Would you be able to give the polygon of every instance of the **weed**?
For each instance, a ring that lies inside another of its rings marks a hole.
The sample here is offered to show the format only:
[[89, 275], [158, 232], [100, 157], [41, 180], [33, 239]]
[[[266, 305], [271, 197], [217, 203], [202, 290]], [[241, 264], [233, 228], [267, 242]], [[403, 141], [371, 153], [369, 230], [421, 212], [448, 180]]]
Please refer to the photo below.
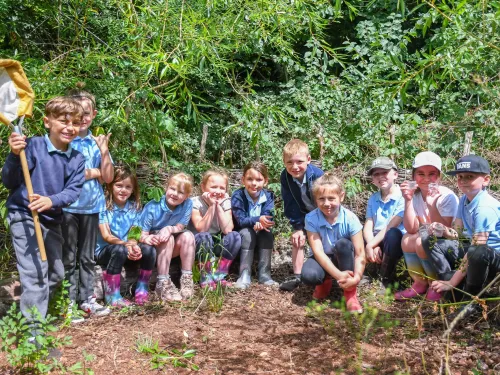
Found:
[[87, 367], [88, 362], [91, 362], [95, 360], [95, 355], [87, 353], [84, 349], [83, 353], [84, 359], [83, 363], [79, 362], [75, 364], [67, 369], [70, 372], [74, 374], [81, 375], [94, 375], [94, 371], [91, 369]]
[[76, 308], [76, 307], [72, 309], [71, 313], [69, 313], [69, 308], [71, 302], [69, 298], [69, 282], [65, 278], [59, 287], [55, 292], [49, 303], [48, 314], [55, 317], [59, 316], [63, 318], [61, 326], [68, 326], [71, 324], [71, 320], [72, 316], [79, 315], [84, 315], [83, 311]]

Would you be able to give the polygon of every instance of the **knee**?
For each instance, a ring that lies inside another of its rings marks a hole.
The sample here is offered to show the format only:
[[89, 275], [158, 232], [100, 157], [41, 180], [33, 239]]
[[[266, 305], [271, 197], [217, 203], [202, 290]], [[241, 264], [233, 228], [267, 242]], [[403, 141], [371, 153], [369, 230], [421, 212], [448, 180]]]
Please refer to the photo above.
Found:
[[268, 232], [264, 230], [262, 230], [257, 233], [257, 235], [259, 239], [259, 247], [268, 249], [269, 248], [273, 248], [274, 246], [274, 236], [272, 232]]
[[425, 251], [421, 246], [417, 246], [416, 251], [417, 256], [422, 259], [426, 259], [428, 257], [426, 252]]
[[468, 249], [467, 253], [467, 257], [469, 265], [474, 265], [478, 263], [483, 263], [489, 257], [492, 250], [486, 245], [480, 245], [476, 246], [470, 246]]
[[354, 247], [352, 243], [349, 239], [344, 238], [340, 238], [335, 244], [335, 247], [338, 255], [353, 255], [354, 253]]
[[403, 236], [402, 232], [397, 228], [390, 228], [386, 233], [383, 241], [386, 242], [386, 241], [392, 244], [395, 243], [401, 244], [401, 243]]
[[403, 252], [410, 252], [412, 253], [416, 251], [415, 246], [415, 244], [419, 236], [415, 234], [413, 234], [405, 233], [402, 238], [401, 245]]
[[156, 250], [153, 246], [145, 244], [141, 244], [138, 246], [140, 246], [143, 257], [147, 258], [148, 259], [155, 259], [156, 257]]
[[124, 245], [113, 245], [112, 252], [111, 256], [116, 259], [119, 259], [125, 261], [128, 256], [128, 250], [126, 246]]
[[224, 244], [232, 244], [235, 246], [240, 247], [242, 241], [240, 233], [239, 233], [235, 231], [231, 231], [233, 232], [229, 232], [224, 238]]
[[203, 233], [198, 233], [194, 236], [195, 240], [196, 247], [198, 251], [210, 251], [213, 247], [213, 239], [211, 234], [207, 232], [201, 232]]
[[307, 264], [315, 261], [310, 258], [305, 262], [301, 272], [301, 280], [304, 284], [309, 285], [318, 285], [322, 283], [325, 275], [325, 273], [318, 265], [315, 267], [311, 267]]
[[244, 228], [239, 232], [241, 236], [242, 248], [248, 249], [252, 249], [255, 247], [256, 235], [255, 231], [251, 228]]
[[194, 250], [195, 242], [195, 238], [192, 232], [188, 231], [186, 231], [178, 235], [178, 240], [180, 243], [182, 247], [186, 247], [193, 248]]

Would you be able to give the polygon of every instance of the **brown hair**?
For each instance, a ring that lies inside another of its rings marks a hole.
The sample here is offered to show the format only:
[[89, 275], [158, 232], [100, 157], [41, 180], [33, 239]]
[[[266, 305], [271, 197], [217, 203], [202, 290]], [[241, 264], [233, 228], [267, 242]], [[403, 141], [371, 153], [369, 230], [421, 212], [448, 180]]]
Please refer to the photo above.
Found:
[[250, 163], [249, 163], [244, 167], [243, 172], [243, 177], [245, 176], [247, 172], [251, 169], [253, 169], [260, 173], [264, 178], [264, 179], [268, 180], [269, 176], [267, 167], [263, 163], [255, 161]]
[[165, 185], [165, 190], [171, 184], [176, 184], [177, 187], [181, 189], [186, 196], [189, 197], [192, 191], [193, 183], [192, 177], [190, 175], [183, 173], [179, 173], [172, 175], [167, 181]]
[[322, 189], [327, 187], [335, 191], [336, 194], [340, 194], [345, 192], [342, 180], [331, 172], [327, 172], [322, 176], [313, 182], [312, 192], [314, 197], [317, 200], [317, 196]]
[[50, 100], [46, 103], [45, 110], [45, 117], [58, 117], [62, 115], [70, 115], [74, 119], [78, 119], [81, 121], [83, 116], [84, 110], [80, 103], [76, 100], [71, 97], [55, 97]]
[[283, 158], [288, 157], [290, 157], [299, 153], [303, 153], [309, 156], [310, 154], [308, 145], [306, 143], [299, 139], [292, 139], [284, 146], [283, 151]]
[[203, 174], [203, 176], [201, 182], [201, 186], [203, 191], [203, 188], [207, 183], [209, 179], [213, 176], [219, 176], [223, 178], [224, 178], [226, 186], [226, 193], [229, 189], [229, 178], [226, 172], [219, 170], [212, 169], [207, 171]]
[[122, 166], [118, 166], [114, 168], [114, 176], [113, 181], [106, 185], [106, 207], [109, 211], [113, 209], [113, 200], [112, 193], [114, 184], [115, 184], [128, 178], [130, 178], [133, 186], [133, 190], [129, 200], [134, 201], [134, 208], [137, 212], [141, 209], [140, 190], [137, 178], [135, 174], [128, 167]]
[[96, 108], [96, 103], [95, 96], [90, 93], [91, 92], [85, 91], [82, 89], [85, 87], [85, 83], [81, 82], [76, 83], [77, 88], [75, 88], [68, 90], [67, 95], [76, 99], [77, 100], [81, 100], [86, 99], [90, 101], [92, 105], [92, 109], [95, 110]]

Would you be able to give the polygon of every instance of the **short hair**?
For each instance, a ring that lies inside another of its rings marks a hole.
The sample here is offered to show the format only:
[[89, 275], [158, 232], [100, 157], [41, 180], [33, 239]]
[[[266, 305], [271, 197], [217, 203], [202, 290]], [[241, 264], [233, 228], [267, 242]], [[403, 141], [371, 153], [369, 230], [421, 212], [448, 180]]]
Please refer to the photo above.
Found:
[[95, 110], [96, 108], [96, 103], [95, 96], [90, 93], [90, 92], [82, 90], [82, 88], [76, 88], [68, 90], [67, 95], [78, 100], [82, 100], [86, 99], [90, 101], [92, 105], [92, 109]]
[[112, 193], [114, 184], [115, 184], [128, 178], [130, 178], [133, 186], [133, 190], [129, 200], [134, 201], [134, 208], [137, 212], [141, 209], [140, 190], [137, 177], [135, 173], [131, 171], [128, 167], [124, 166], [118, 166], [114, 168], [114, 177], [112, 181], [106, 185], [106, 207], [109, 211], [113, 209], [113, 198]]
[[45, 110], [45, 117], [58, 117], [62, 115], [70, 115], [73, 119], [77, 118], [81, 121], [83, 117], [84, 110], [82, 106], [78, 101], [71, 97], [66, 97], [61, 96], [53, 98], [46, 103]]
[[218, 176], [222, 177], [225, 181], [226, 192], [227, 191], [229, 190], [229, 178], [226, 172], [222, 171], [223, 170], [210, 169], [204, 173], [201, 182], [202, 189], [206, 185], [209, 179], [214, 176]]
[[191, 176], [187, 174], [181, 172], [173, 175], [168, 179], [165, 185], [165, 189], [166, 188], [172, 184], [174, 184], [183, 191], [184, 194], [189, 197], [192, 191], [193, 184], [193, 180]]
[[251, 169], [253, 169], [260, 173], [264, 178], [264, 179], [268, 180], [269, 178], [268, 170], [264, 163], [256, 161], [254, 161], [249, 163], [244, 167], [243, 172], [243, 177], [245, 176], [247, 172]]
[[345, 192], [344, 187], [342, 180], [331, 172], [327, 172], [316, 180], [315, 180], [313, 184], [312, 191], [314, 198], [317, 199], [317, 196], [321, 190], [325, 188], [329, 188], [335, 191], [335, 193], [340, 194]]
[[283, 158], [285, 157], [289, 157], [295, 155], [299, 153], [304, 153], [309, 156], [310, 154], [308, 145], [306, 143], [299, 139], [292, 139], [284, 146], [283, 151]]

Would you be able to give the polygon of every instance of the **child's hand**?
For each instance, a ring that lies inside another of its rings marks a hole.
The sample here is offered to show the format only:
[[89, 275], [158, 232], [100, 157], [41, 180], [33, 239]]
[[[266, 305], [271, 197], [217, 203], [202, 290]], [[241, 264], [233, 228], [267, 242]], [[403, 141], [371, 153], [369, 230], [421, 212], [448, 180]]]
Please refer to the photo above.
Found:
[[375, 263], [375, 259], [374, 250], [370, 244], [368, 242], [365, 247], [365, 253], [367, 261], [371, 263]]
[[102, 134], [98, 136], [97, 137], [93, 136], [92, 137], [98, 146], [102, 154], [103, 153], [108, 151], [108, 145], [111, 134], [111, 133], [106, 134], [108, 135], [104, 135]]
[[440, 293], [441, 293], [452, 290], [454, 288], [448, 283], [449, 282], [436, 280], [431, 283], [431, 287], [435, 292]]
[[31, 203], [27, 207], [32, 211], [42, 212], [51, 208], [52, 208], [53, 204], [50, 198], [43, 196], [38, 195], [40, 194], [31, 194], [29, 198], [31, 199]]
[[226, 193], [218, 193], [220, 194], [216, 194], [215, 198], [216, 202], [220, 205], [225, 199], [229, 198], [229, 195]]
[[159, 245], [161, 243], [156, 235], [148, 235], [143, 239], [143, 243], [153, 246]]
[[204, 192], [202, 195], [202, 197], [208, 205], [209, 207], [215, 204], [216, 204], [216, 200], [213, 195], [213, 194], [208, 192]]
[[375, 259], [375, 263], [381, 264], [382, 263], [382, 259], [383, 255], [381, 248], [378, 246], [376, 246], [373, 250]]
[[261, 230], [263, 230], [270, 231], [265, 228], [265, 226], [264, 228], [260, 222], [258, 222], [254, 225], [253, 229], [257, 232]]
[[274, 222], [272, 220], [272, 216], [266, 215], [262, 215], [259, 219], [260, 224], [267, 230], [267, 228], [270, 228], [274, 226]]
[[414, 189], [410, 189], [409, 186], [409, 181], [404, 181], [400, 186], [401, 191], [404, 199], [407, 201], [411, 201], [413, 198], [415, 191]]
[[303, 231], [304, 230], [298, 230], [294, 232], [291, 237], [292, 243], [292, 245], [296, 247], [297, 248], [303, 247], [305, 245], [306, 237]]
[[11, 133], [8, 140], [9, 145], [12, 153], [16, 155], [19, 155], [22, 149], [23, 150], [26, 146], [26, 137], [25, 135], [21, 135], [17, 133]]
[[139, 246], [137, 245], [127, 245], [128, 255], [127, 254], [128, 259], [133, 260], [131, 261], [136, 261], [142, 258], [142, 252]]
[[352, 289], [352, 288], [357, 286], [359, 282], [359, 278], [354, 276], [354, 272], [352, 271], [341, 271], [342, 277], [337, 280], [339, 285], [342, 289], [347, 290]]

